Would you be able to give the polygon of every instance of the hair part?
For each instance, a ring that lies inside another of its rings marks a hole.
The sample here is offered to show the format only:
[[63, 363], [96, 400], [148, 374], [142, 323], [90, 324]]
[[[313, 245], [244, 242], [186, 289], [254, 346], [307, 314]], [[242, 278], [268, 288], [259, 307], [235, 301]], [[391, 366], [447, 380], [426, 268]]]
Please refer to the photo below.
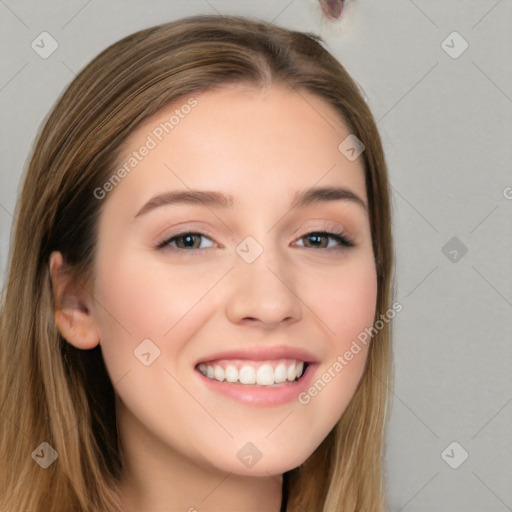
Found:
[[[8, 274], [0, 319], [0, 396], [3, 425], [0, 434], [0, 449], [6, 462], [0, 469], [0, 509], [7, 511], [59, 512], [72, 510], [86, 512], [120, 512], [119, 483], [123, 467], [115, 419], [115, 395], [99, 348], [78, 351], [61, 337], [54, 320], [55, 307], [48, 264], [51, 251], [61, 251], [72, 279], [87, 290], [93, 282], [98, 219], [103, 205], [93, 194], [114, 172], [122, 143], [139, 125], [163, 107], [198, 93], [232, 84], [262, 87], [281, 84], [296, 92], [313, 94], [327, 101], [366, 148], [363, 155], [370, 222], [378, 285], [375, 319], [390, 308], [393, 258], [388, 177], [381, 141], [373, 117], [357, 86], [340, 63], [323, 48], [318, 37], [277, 27], [269, 23], [232, 16], [195, 16], [139, 31], [110, 46], [88, 64], [61, 95], [45, 123], [30, 158], [17, 208]], [[305, 463], [284, 475], [289, 493], [287, 512], [384, 511], [386, 501], [381, 467], [390, 380], [390, 327], [387, 323], [371, 341], [364, 374], [352, 399], [336, 426]], [[43, 470], [31, 459], [31, 453], [44, 440], [58, 451], [58, 462]]]

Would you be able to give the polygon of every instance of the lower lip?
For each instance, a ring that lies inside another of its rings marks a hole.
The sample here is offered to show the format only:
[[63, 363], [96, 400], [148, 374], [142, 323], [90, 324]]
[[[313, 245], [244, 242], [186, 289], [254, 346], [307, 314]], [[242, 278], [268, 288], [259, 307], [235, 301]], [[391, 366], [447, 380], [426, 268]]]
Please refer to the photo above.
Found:
[[299, 394], [305, 391], [310, 385], [314, 374], [315, 364], [308, 364], [308, 366], [299, 380], [274, 387], [267, 386], [245, 385], [218, 381], [205, 376], [197, 370], [195, 370], [202, 382], [213, 391], [228, 397], [237, 401], [256, 406], [276, 406], [289, 403], [298, 400]]

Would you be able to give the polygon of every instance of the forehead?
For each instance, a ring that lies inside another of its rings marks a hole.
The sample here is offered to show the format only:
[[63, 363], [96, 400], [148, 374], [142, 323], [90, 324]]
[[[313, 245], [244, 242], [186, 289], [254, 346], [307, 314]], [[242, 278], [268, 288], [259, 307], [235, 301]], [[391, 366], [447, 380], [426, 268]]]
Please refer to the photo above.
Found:
[[337, 147], [350, 133], [341, 116], [327, 101], [310, 93], [278, 85], [262, 88], [234, 85], [230, 85], [183, 98], [163, 108], [142, 124], [122, 145], [116, 168], [124, 167], [128, 172], [112, 194], [120, 197], [125, 190], [137, 204], [152, 194], [168, 189], [198, 188], [228, 191], [237, 199], [237, 191], [246, 191], [246, 200], [261, 199], [263, 193], [269, 198], [286, 188], [291, 196], [297, 190], [315, 186], [344, 185], [351, 186], [361, 197], [366, 198], [362, 157], [350, 162]]

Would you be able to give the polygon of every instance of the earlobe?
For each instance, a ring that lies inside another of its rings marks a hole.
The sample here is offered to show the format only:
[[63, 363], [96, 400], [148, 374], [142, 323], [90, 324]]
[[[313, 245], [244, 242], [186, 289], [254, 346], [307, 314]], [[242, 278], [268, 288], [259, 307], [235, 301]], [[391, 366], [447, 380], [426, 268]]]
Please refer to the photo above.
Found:
[[71, 344], [79, 349], [87, 350], [96, 347], [99, 343], [99, 335], [93, 319], [90, 304], [86, 292], [74, 283], [70, 282], [70, 276], [63, 271], [64, 264], [62, 255], [59, 251], [55, 251], [50, 254], [49, 265], [54, 301], [55, 305], [54, 312], [54, 317], [58, 328], [62, 336]]

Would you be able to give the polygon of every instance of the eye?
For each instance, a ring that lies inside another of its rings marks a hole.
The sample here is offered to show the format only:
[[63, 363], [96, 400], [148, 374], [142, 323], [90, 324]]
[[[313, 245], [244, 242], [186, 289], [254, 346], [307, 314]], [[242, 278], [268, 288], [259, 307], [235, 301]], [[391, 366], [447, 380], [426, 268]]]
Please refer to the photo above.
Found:
[[[156, 246], [160, 249], [167, 247], [183, 250], [203, 249], [209, 247], [213, 245], [212, 240], [208, 237], [201, 233], [191, 232], [185, 232], [173, 236], [161, 242]], [[209, 240], [212, 244], [206, 246], [202, 245], [202, 240]]]
[[318, 232], [311, 232], [301, 237], [299, 240], [304, 240], [307, 242], [301, 246], [306, 248], [335, 250], [339, 250], [346, 248], [354, 247], [354, 243], [348, 239], [344, 233]]
[[[299, 241], [304, 240], [305, 242], [301, 244], [296, 244], [308, 249], [325, 249], [329, 251], [334, 250], [342, 250], [346, 248], [354, 247], [354, 243], [342, 232], [328, 232], [323, 231], [319, 232], [311, 232], [299, 238]], [[167, 238], [155, 246], [159, 249], [164, 249], [190, 251], [204, 249], [215, 246], [213, 240], [209, 237], [202, 233], [196, 232], [183, 232]]]

